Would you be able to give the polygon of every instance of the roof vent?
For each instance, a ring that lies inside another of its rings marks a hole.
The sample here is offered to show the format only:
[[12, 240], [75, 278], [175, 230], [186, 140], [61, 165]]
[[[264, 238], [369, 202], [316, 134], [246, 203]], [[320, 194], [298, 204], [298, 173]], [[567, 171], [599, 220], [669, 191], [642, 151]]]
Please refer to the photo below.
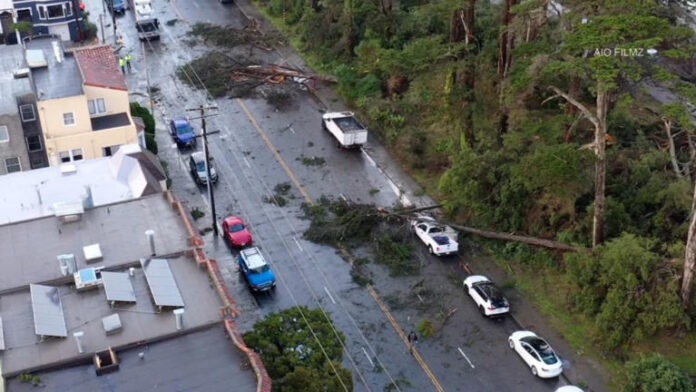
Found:
[[25, 53], [26, 61], [29, 68], [34, 68], [47, 67], [48, 65], [43, 50], [37, 49], [27, 49]]
[[60, 170], [63, 175], [68, 175], [73, 174], [77, 172], [77, 168], [75, 164], [69, 163], [67, 163], [60, 166]]
[[13, 73], [13, 77], [16, 79], [26, 78], [29, 76], [29, 72], [30, 72], [29, 68], [22, 68], [15, 70]]
[[53, 204], [53, 209], [57, 218], [63, 223], [68, 223], [78, 221], [84, 212], [84, 208], [82, 202], [58, 202]]
[[52, 46], [55, 58], [58, 63], [62, 63], [63, 59], [63, 52], [59, 42], [57, 41], [52, 41]]

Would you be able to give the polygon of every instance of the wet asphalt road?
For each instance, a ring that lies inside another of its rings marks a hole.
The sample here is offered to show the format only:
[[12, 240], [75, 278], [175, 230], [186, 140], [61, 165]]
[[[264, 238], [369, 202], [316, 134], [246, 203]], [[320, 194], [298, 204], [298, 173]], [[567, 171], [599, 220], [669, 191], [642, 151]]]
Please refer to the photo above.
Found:
[[[311, 200], [327, 195], [389, 206], [399, 201], [397, 186], [387, 178], [366, 152], [336, 150], [333, 140], [320, 128], [320, 104], [304, 92], [294, 91], [291, 106], [281, 112], [270, 107], [263, 98], [210, 100], [201, 90], [193, 90], [174, 76], [175, 69], [210, 49], [185, 44], [188, 26], [198, 21], [242, 27], [245, 18], [235, 4], [222, 5], [214, 0], [155, 0], [154, 5], [162, 31], [161, 40], [142, 46], [137, 39], [130, 11], [116, 20], [125, 42], [121, 53], [132, 53], [134, 70], [127, 77], [133, 100], [144, 102], [148, 76], [152, 85], [159, 89], [155, 105], [160, 159], [167, 162], [175, 195], [190, 208], [197, 207], [207, 212], [196, 224], [200, 227], [210, 224], [206, 190], [195, 185], [188, 172], [187, 162], [189, 151], [177, 149], [167, 132], [167, 119], [203, 104], [214, 104], [219, 108], [208, 120], [208, 131], [220, 131], [209, 137], [210, 150], [220, 177], [215, 192], [218, 218], [233, 214], [241, 216], [249, 223], [256, 242], [272, 265], [278, 279], [278, 287], [273, 294], [251, 295], [237, 271], [233, 253], [220, 238], [205, 234], [206, 251], [219, 262], [232, 294], [238, 301], [242, 314], [238, 321], [245, 330], [266, 314], [300, 304], [323, 309], [345, 335], [344, 366], [352, 371], [355, 391], [381, 391], [390, 384], [397, 384], [395, 391], [435, 390], [438, 383], [445, 391], [551, 391], [566, 382], [561, 379], [543, 381], [534, 378], [519, 358], [507, 348], [507, 336], [518, 328], [510, 318], [496, 322], [483, 319], [461, 289], [462, 272], [457, 258], [435, 259], [418, 250], [426, 264], [419, 277], [393, 279], [379, 266], [369, 266], [378, 293], [390, 306], [395, 321], [408, 333], [422, 317], [434, 318], [433, 308], [457, 309], [437, 338], [421, 339], [418, 349], [433, 375], [431, 379], [409, 353], [393, 326], [368, 290], [352, 282], [349, 266], [333, 248], [314, 244], [301, 238], [309, 222], [301, 219], [300, 205], [307, 200], [297, 186], [292, 187], [287, 206], [279, 207], [263, 202], [277, 184], [298, 182]], [[255, 49], [253, 56], [260, 62], [279, 63], [284, 60], [278, 52], [265, 53]], [[410, 285], [424, 277], [427, 289], [417, 299], [410, 291]], [[302, 157], [324, 157], [326, 165], [309, 166], [302, 163]], [[99, 0], [87, 0], [88, 8], [100, 10]], [[248, 49], [233, 50], [233, 55], [248, 56]], [[195, 81], [197, 76], [188, 70], [188, 76]], [[410, 194], [410, 201], [420, 199]], [[463, 261], [469, 256], [463, 251]]]

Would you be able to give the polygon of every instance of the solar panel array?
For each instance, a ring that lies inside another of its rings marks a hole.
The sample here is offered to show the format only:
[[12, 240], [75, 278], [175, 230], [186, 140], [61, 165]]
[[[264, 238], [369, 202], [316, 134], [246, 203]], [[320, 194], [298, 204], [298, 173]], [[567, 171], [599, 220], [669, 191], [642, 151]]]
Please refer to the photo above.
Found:
[[136, 296], [130, 279], [127, 273], [102, 271], [101, 276], [105, 291], [107, 300], [109, 301], [136, 302]]
[[35, 330], [36, 335], [44, 336], [67, 337], [67, 332], [60, 294], [58, 287], [30, 284], [30, 290]]
[[148, 260], [141, 260], [141, 264], [147, 280], [150, 291], [156, 306], [165, 307], [184, 307], [184, 303], [176, 282], [170, 268], [167, 260], [163, 259], [150, 259]]

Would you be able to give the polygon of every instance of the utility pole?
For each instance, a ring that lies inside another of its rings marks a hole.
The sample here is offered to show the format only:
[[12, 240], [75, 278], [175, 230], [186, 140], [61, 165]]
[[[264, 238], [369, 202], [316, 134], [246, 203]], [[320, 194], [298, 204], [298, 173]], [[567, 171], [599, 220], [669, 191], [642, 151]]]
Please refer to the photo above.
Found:
[[100, 29], [101, 31], [102, 43], [105, 43], [105, 35], [103, 23], [103, 14], [100, 14], [99, 17]]
[[73, 8], [75, 19], [76, 25], [78, 32], [78, 37], [80, 41], [83, 41], [83, 34], [82, 27], [80, 21], [80, 16], [81, 10], [78, 6], [79, 1], [77, 0], [72, 0]]
[[209, 162], [209, 153], [207, 137], [206, 121], [206, 117], [210, 117], [211, 115], [206, 116], [205, 111], [208, 110], [214, 110], [218, 109], [217, 106], [208, 106], [200, 105], [200, 108], [187, 109], [187, 111], [200, 111], [200, 115], [202, 130], [202, 134], [204, 153], [205, 167], [207, 178], [207, 188], [210, 206], [211, 207], [212, 227], [215, 236], [219, 235], [217, 225], [215, 204], [212, 181], [211, 172]]

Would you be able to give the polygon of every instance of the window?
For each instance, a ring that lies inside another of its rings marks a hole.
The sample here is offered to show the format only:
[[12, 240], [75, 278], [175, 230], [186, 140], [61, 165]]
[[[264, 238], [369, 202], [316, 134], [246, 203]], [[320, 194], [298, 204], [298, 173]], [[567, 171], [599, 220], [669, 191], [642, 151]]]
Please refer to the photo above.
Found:
[[82, 160], [83, 158], [83, 156], [82, 149], [73, 149], [72, 151], [71, 149], [72, 159], [74, 161]]
[[105, 147], [101, 150], [103, 150], [103, 156], [106, 157], [111, 156], [117, 152], [120, 146], [121, 145], [116, 145], [112, 146]]
[[65, 16], [64, 11], [63, 4], [59, 4], [55, 5], [52, 5], [46, 6], [48, 17], [49, 19], [56, 18], [61, 18]]
[[106, 112], [104, 99], [100, 98], [92, 100], [88, 100], [89, 114], [92, 115], [101, 114]]
[[4, 125], [0, 125], [0, 143], [4, 143], [9, 142], [9, 138], [8, 127]]
[[46, 11], [44, 6], [39, 5], [38, 7], [39, 19], [46, 19]]
[[28, 151], [31, 152], [41, 151], [42, 150], [42, 146], [41, 137], [38, 135], [34, 135], [30, 136], [27, 136], [26, 139]]
[[73, 11], [71, 3], [65, 3], [65, 16], [68, 17], [72, 16], [73, 15]]
[[31, 104], [25, 104], [20, 106], [20, 112], [21, 118], [23, 122], [33, 121], [36, 119], [33, 105]]
[[73, 112], [69, 112], [67, 113], [63, 113], [63, 117], [64, 125], [67, 126], [71, 126], [75, 125], [75, 121], [74, 114]]
[[82, 160], [83, 156], [82, 149], [72, 149], [74, 150], [67, 151], [63, 151], [59, 152], [59, 158], [61, 163], [65, 163], [75, 161]]
[[5, 159], [6, 173], [11, 173], [21, 171], [21, 167], [19, 159], [19, 157], [11, 157], [13, 158], [9, 158]]
[[32, 13], [30, 8], [26, 8], [24, 9], [17, 9], [17, 21], [20, 22], [32, 22]]

